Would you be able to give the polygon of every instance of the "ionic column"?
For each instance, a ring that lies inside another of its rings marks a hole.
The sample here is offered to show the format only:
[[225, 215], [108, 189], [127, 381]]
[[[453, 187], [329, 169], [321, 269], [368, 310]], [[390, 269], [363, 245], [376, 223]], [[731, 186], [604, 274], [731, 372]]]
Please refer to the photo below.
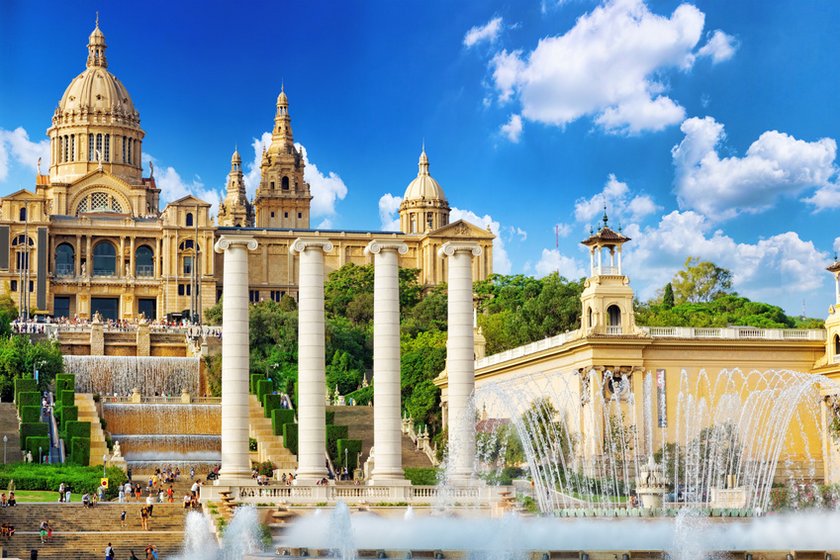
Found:
[[313, 484], [327, 475], [325, 460], [326, 447], [325, 406], [324, 396], [326, 392], [325, 371], [324, 273], [324, 253], [332, 251], [333, 245], [329, 240], [314, 238], [298, 238], [292, 243], [291, 250], [299, 255], [299, 295], [298, 299], [299, 327], [299, 346], [298, 385], [299, 389], [298, 418], [298, 473], [296, 484]]
[[464, 242], [446, 242], [439, 251], [439, 255], [448, 257], [448, 317], [447, 360], [449, 419], [449, 480], [455, 483], [468, 482], [474, 478], [475, 444], [475, 421], [469, 405], [475, 387], [474, 370], [473, 291], [472, 258], [482, 254], [479, 244]]
[[383, 241], [373, 240], [366, 246], [365, 253], [374, 255], [374, 337], [373, 341], [374, 371], [374, 439], [375, 457], [370, 484], [401, 482], [405, 480], [401, 459], [401, 392], [400, 369], [400, 311], [398, 265], [399, 255], [407, 254], [408, 248], [406, 244], [398, 241]]
[[251, 468], [249, 457], [249, 364], [248, 251], [257, 249], [257, 241], [251, 237], [223, 236], [215, 244], [215, 252], [224, 254], [222, 366], [222, 412], [221, 463], [220, 478], [222, 482], [239, 479], [250, 479]]

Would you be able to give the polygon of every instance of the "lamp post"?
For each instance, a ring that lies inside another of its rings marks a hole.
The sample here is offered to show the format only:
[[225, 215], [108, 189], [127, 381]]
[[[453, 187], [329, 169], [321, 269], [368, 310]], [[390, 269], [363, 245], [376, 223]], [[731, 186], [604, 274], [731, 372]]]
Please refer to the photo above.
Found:
[[107, 477], [106, 476], [106, 472], [107, 462], [109, 458], [109, 457], [106, 452], [106, 454], [103, 454], [103, 478]]
[[39, 446], [39, 463], [43, 464], [43, 455], [42, 448], [43, 447]]
[[7, 462], [7, 456], [6, 452], [7, 448], [8, 437], [5, 433], [3, 437], [4, 448], [3, 459], [3, 463], [6, 464]]
[[33, 377], [36, 381], [37, 384], [39, 377], [39, 368], [47, 363], [46, 362], [45, 360], [38, 360], [33, 363]]
[[345, 456], [344, 467], [348, 469], [348, 471], [349, 473], [348, 457], [349, 448], [345, 448]]

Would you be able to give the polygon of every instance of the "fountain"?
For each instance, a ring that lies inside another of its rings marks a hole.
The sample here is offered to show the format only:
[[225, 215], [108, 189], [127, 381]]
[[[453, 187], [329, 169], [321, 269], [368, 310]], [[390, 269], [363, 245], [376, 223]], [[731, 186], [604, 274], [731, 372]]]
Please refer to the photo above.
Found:
[[81, 356], [69, 355], [64, 357], [65, 370], [76, 375], [76, 391], [80, 393], [96, 393], [108, 395], [129, 395], [134, 388], [139, 388], [144, 396], [171, 395], [179, 395], [184, 391], [193, 394], [199, 394], [200, 360], [196, 358], [172, 357], [97, 356]]
[[224, 532], [220, 542], [216, 538], [212, 531], [211, 522], [206, 515], [195, 512], [188, 512], [185, 527], [185, 537], [183, 551], [173, 560], [242, 560], [248, 555], [258, 553], [263, 550], [261, 529], [256, 508], [251, 507], [238, 508]]

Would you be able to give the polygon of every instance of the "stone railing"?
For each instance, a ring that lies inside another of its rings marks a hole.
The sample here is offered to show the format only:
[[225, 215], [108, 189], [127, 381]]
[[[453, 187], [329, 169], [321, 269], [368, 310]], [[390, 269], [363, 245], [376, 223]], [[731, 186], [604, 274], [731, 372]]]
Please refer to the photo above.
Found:
[[[506, 487], [476, 485], [472, 486], [454, 487], [395, 485], [354, 486], [329, 484], [312, 486], [277, 485], [261, 486], [233, 486], [229, 488], [234, 501], [242, 503], [274, 503], [284, 501], [294, 504], [311, 504], [344, 502], [351, 503], [385, 504], [390, 503], [426, 504], [438, 500], [455, 501], [463, 505], [487, 505], [499, 502], [499, 495]], [[212, 501], [219, 500], [219, 492], [228, 490], [228, 487], [208, 485], [202, 488], [202, 498]]]
[[403, 434], [408, 436], [410, 440], [414, 443], [416, 449], [425, 454], [433, 466], [437, 466], [439, 463], [437, 456], [437, 446], [431, 444], [431, 439], [426, 426], [423, 430], [416, 430], [414, 423], [412, 418], [403, 417], [401, 429]]
[[580, 337], [580, 330], [575, 330], [534, 342], [480, 359], [475, 362], [476, 369], [492, 365], [548, 349], [559, 347], [567, 343]]
[[[12, 322], [12, 330], [17, 333], [42, 334], [53, 336], [59, 333], [89, 333], [92, 323], [88, 321], [73, 323], [55, 323], [21, 322]], [[149, 331], [154, 334], [160, 333], [179, 334], [196, 338], [203, 337], [215, 337], [220, 338], [222, 334], [222, 327], [209, 325], [177, 326], [149, 323]], [[103, 329], [104, 333], [136, 332], [139, 324], [134, 322], [126, 323], [109, 323], [103, 322]]]

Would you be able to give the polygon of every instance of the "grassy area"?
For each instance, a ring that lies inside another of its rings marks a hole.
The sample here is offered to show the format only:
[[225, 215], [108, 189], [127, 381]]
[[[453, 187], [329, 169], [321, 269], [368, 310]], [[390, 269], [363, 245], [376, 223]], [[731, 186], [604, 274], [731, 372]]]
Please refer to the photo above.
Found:
[[[58, 502], [58, 491], [15, 490], [15, 496], [17, 503], [43, 502]], [[71, 494], [71, 502], [81, 502], [81, 494]]]

